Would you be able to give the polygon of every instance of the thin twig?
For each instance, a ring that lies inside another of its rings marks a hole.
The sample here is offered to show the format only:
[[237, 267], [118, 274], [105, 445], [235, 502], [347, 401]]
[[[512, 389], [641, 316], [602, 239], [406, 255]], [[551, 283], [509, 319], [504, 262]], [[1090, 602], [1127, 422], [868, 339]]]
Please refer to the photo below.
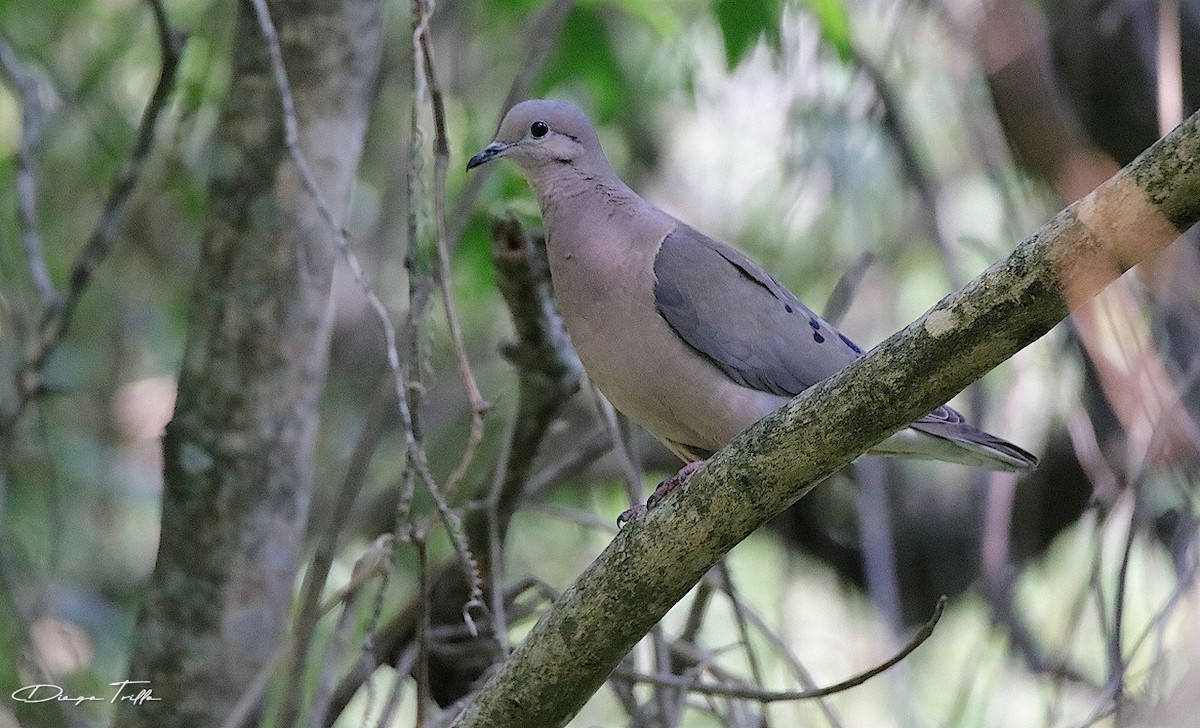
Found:
[[1074, 454], [1092, 488], [1094, 500], [1109, 507], [1115, 502], [1121, 491], [1122, 485], [1116, 473], [1109, 465], [1103, 455], [1096, 430], [1087, 412], [1081, 409], [1067, 420], [1067, 430]]
[[330, 645], [323, 657], [322, 670], [317, 682], [310, 712], [309, 724], [310, 728], [320, 728], [324, 723], [340, 664], [350, 643], [351, 634], [357, 620], [357, 609], [360, 593], [356, 591], [346, 599], [344, 607], [338, 616], [330, 641]]
[[1143, 495], [1138, 484], [1134, 484], [1131, 490], [1132, 503], [1126, 535], [1118, 571], [1114, 599], [1112, 628], [1108, 640], [1108, 656], [1110, 671], [1110, 680], [1113, 685], [1113, 700], [1119, 717], [1125, 694], [1125, 661], [1122, 648], [1125, 607], [1128, 590], [1128, 574], [1133, 545], [1141, 517]]
[[284, 664], [290, 654], [292, 644], [289, 636], [283, 644], [279, 645], [271, 656], [262, 666], [254, 678], [247, 686], [232, 709], [221, 724], [221, 728], [240, 728], [251, 720], [251, 716], [257, 708], [275, 671]]
[[528, 500], [535, 500], [557, 485], [584, 472], [594, 463], [612, 450], [614, 444], [604, 428], [593, 431], [580, 440], [570, 452], [566, 453], [558, 460], [530, 476], [523, 497]]
[[874, 90], [882, 112], [882, 126], [895, 145], [900, 158], [902, 168], [921, 200], [921, 220], [940, 255], [949, 281], [955, 289], [961, 288], [966, 280], [957, 246], [947, 235], [940, 219], [938, 184], [921, 160], [911, 131], [901, 109], [901, 105], [881, 68], [855, 45], [851, 43], [852, 59], [869, 80]]
[[1067, 628], [1057, 651], [1059, 664], [1061, 669], [1049, 671], [1053, 679], [1052, 684], [1056, 697], [1047, 710], [1052, 715], [1060, 708], [1059, 703], [1063, 696], [1063, 684], [1068, 680], [1073, 680], [1083, 685], [1094, 687], [1093, 682], [1086, 679], [1080, 673], [1069, 666], [1068, 655], [1082, 628], [1089, 599], [1089, 589], [1100, 567], [1100, 557], [1103, 546], [1103, 540], [1099, 523], [1101, 517], [1093, 508], [1093, 514], [1097, 522], [1091, 533], [1091, 546], [1092, 556], [1089, 560], [1092, 572], [1088, 581], [1075, 597], [1067, 611], [1068, 615], [1064, 621]]
[[[388, 560], [383, 554], [390, 551], [393, 542], [389, 534], [377, 540], [355, 563], [349, 583], [321, 605], [319, 614], [323, 615], [344, 604], [347, 610], [351, 608], [363, 588], [377, 577], [388, 573]], [[247, 687], [222, 724], [222, 728], [241, 728], [257, 709], [273, 674], [287, 661], [294, 646], [292, 633], [288, 633]]]
[[284, 64], [281, 43], [265, 0], [251, 0], [266, 44], [277, 89], [280, 95], [285, 146], [306, 190], [333, 237], [334, 242], [384, 330], [386, 354], [394, 385], [399, 412], [405, 437], [405, 456], [410, 468], [414, 470], [431, 496], [437, 510], [450, 535], [452, 544], [471, 585], [472, 601], [482, 605], [482, 590], [478, 568], [462, 534], [460, 521], [443, 497], [429, 468], [424, 451], [415, 436], [404, 369], [398, 352], [396, 331], [386, 307], [367, 281], [361, 263], [349, 243], [349, 233], [337, 219], [319, 187], [299, 143], [298, 119], [291, 87]]
[[766, 703], [784, 701], [804, 700], [828, 696], [856, 687], [896, 665], [911, 653], [931, 636], [944, 611], [946, 600], [944, 596], [939, 599], [932, 616], [903, 649], [892, 658], [878, 666], [853, 677], [830, 686], [814, 690], [786, 691], [769, 691], [747, 686], [733, 685], [713, 685], [680, 676], [667, 674], [659, 675], [642, 674], [619, 667], [613, 673], [620, 677], [644, 683], [684, 688], [692, 692], [729, 698], [737, 698]]
[[[473, 625], [470, 609], [487, 609], [484, 600], [484, 583], [476, 561], [463, 530], [461, 519], [450, 508], [448, 497], [434, 480], [426, 459], [424, 447], [419, 446], [413, 416], [404, 421], [410, 442], [409, 451], [417, 456], [413, 462], [450, 537], [450, 541], [467, 577], [469, 592], [468, 600], [461, 612], [469, 627]], [[418, 249], [418, 228], [416, 224], [415, 183], [419, 179], [418, 166], [415, 161], [419, 154], [419, 142], [422, 137], [418, 111], [420, 101], [425, 95], [432, 82], [431, 74], [426, 74], [428, 55], [421, 50], [422, 38], [427, 34], [433, 7], [427, 0], [413, 0], [413, 118], [412, 139], [413, 160], [409, 164], [409, 248], [410, 254]], [[421, 301], [416, 305], [409, 305], [409, 316], [415, 327], [424, 316], [425, 302]], [[436, 150], [434, 164], [443, 164], [450, 150]], [[446, 145], [443, 119], [440, 139], [433, 139], [436, 145]], [[413, 335], [414, 347], [419, 347], [420, 335]], [[443, 168], [443, 181], [439, 189], [445, 188]], [[415, 260], [408, 260], [411, 266]]]
[[429, 21], [433, 8], [432, 0], [417, 0], [416, 5], [420, 14], [415, 47], [421, 58], [434, 119], [434, 212], [436, 232], [437, 262], [436, 277], [442, 293], [442, 298], [455, 355], [471, 409], [471, 424], [468, 438], [459, 462], [445, 482], [443, 490], [445, 498], [452, 499], [472, 462], [484, 435], [484, 416], [491, 406], [483, 397], [474, 376], [467, 352], [452, 287], [450, 256], [447, 240], [445, 207], [446, 175], [450, 152], [446, 133], [444, 101], [435, 73], [429, 39]]
[[[634, 719], [644, 718], [648, 715], [653, 717], [652, 723], [663, 728], [675, 728], [682, 718], [684, 703], [682, 699], [676, 701], [671, 693], [678, 692], [681, 699], [687, 695], [677, 690], [655, 690], [648, 701], [643, 705]], [[659, 623], [652, 628], [649, 634], [653, 663], [657, 673], [667, 672], [673, 674], [673, 666], [667, 641], [665, 637], [663, 625]]]
[[[573, 0], [553, 0], [532, 24], [527, 45], [528, 51], [509, 91], [510, 99], [519, 99], [526, 95], [533, 81], [538, 77], [560, 32]], [[480, 170], [481, 174], [473, 175], [459, 196], [453, 217], [447, 225], [445, 235], [439, 234], [439, 241], [445, 239], [446, 260], [454, 254], [475, 207], [477, 197], [489, 170]], [[413, 254], [418, 237], [415, 193], [419, 180], [415, 163], [409, 165], [409, 224], [410, 254], [407, 263], [411, 275], [416, 261]], [[334, 713], [343, 708], [347, 699], [369, 675], [369, 671], [357, 669], [342, 679], [334, 699]], [[420, 13], [414, 13], [414, 97], [420, 91], [423, 65], [418, 60]], [[411, 468], [406, 477], [406, 487], [402, 488], [397, 508], [399, 516], [397, 523], [407, 518], [412, 498]], [[419, 154], [420, 127], [417, 123], [416, 101], [414, 99], [412, 139], [411, 149], [414, 156]], [[408, 451], [413, 452], [414, 439], [411, 427], [413, 421], [407, 410], [402, 415], [407, 429]], [[509, 469], [527, 469], [531, 459], [522, 451], [520, 460], [524, 463], [517, 463], [518, 458], [511, 458]], [[415, 321], [425, 304], [415, 300], [410, 307], [410, 320]], [[491, 535], [493, 526], [499, 528], [502, 534], [507, 521], [505, 517], [505, 523], [499, 523], [490, 518], [486, 531]], [[476, 566], [470, 575], [474, 593], [481, 594], [474, 586], [479, 583], [479, 573]], [[394, 622], [387, 627], [388, 634], [405, 632], [402, 627]], [[447, 515], [441, 504], [439, 494], [433, 494], [444, 519]], [[540, 433], [530, 444], [529, 453], [541, 439]], [[389, 348], [389, 364], [394, 356], [394, 346]], [[542, 432], [549, 421], [546, 416], [545, 423], [536, 428]], [[521, 479], [510, 479], [519, 486]], [[413, 341], [418, 342], [420, 337], [414, 334]], [[518, 499], [514, 497], [510, 499], [515, 506]], [[463, 553], [456, 542], [456, 552]], [[506, 102], [504, 112], [512, 102]], [[570, 376], [564, 375], [564, 381], [570, 380]], [[443, 253], [439, 249], [439, 262]], [[558, 410], [555, 404], [550, 411]], [[576, 361], [573, 369], [579, 369]], [[448, 275], [443, 278], [448, 282]]]
[[160, 46], [161, 64], [158, 80], [142, 115], [134, 145], [129, 159], [113, 183], [97, 223], [72, 267], [66, 290], [60, 305], [46, 309], [35, 340], [29, 346], [16, 381], [16, 406], [5, 421], [0, 421], [0, 434], [11, 429], [31, 400], [43, 392], [42, 370], [47, 360], [56, 350], [69, 330], [75, 311], [97, 268], [110, 252], [128, 200], [141, 177], [145, 162], [153, 145], [159, 120], [173, 91], [179, 62], [187, 36], [172, 29], [161, 0], [147, 0], [153, 12]]
[[[749, 604], [743, 604], [742, 610], [746, 618], [759, 632], [785, 661], [798, 682], [807, 690], [817, 690], [816, 682], [809, 671], [794, 653], [783, 636], [777, 633], [768, 623], [767, 619]], [[842, 728], [842, 722], [834, 711], [830, 703], [823, 698], [817, 698], [817, 705], [820, 710], [832, 728]]]
[[[442, 261], [441, 251], [444, 235], [444, 207], [445, 169], [449, 154], [440, 91], [436, 85], [427, 38], [433, 7], [431, 0], [412, 0], [413, 32], [412, 38], [413, 60], [412, 153], [414, 157], [410, 164], [409, 211], [410, 252], [409, 271], [418, 261], [411, 258], [419, 248], [419, 241], [415, 192], [419, 178], [418, 171], [419, 143], [423, 136], [419, 122], [419, 103], [428, 93], [433, 101], [436, 128], [434, 143], [435, 169], [435, 188], [434, 195], [439, 266]], [[487, 610], [483, 589], [483, 578], [458, 515], [449, 508], [448, 501], [454, 489], [469, 465], [482, 434], [482, 410], [486, 410], [470, 369], [469, 363], [465, 363], [465, 347], [462, 343], [461, 332], [455, 333], [458, 319], [448, 284], [449, 254], [445, 257], [446, 277], [441, 283], [456, 353], [460, 357], [460, 368], [471, 402], [473, 417], [479, 418], [478, 428], [473, 421], [471, 437], [475, 442], [474, 447], [469, 443], [460, 466], [452, 474], [446, 490], [437, 488], [425, 462], [424, 449], [420, 451], [419, 472], [441, 518], [466, 575], [469, 591], [468, 599], [462, 610], [462, 617], [473, 633], [475, 629], [471, 609]], [[410, 305], [409, 315], [415, 326], [424, 313], [425, 304], [422, 300]], [[409, 431], [416, 443], [416, 428], [411, 426]], [[419, 348], [420, 336], [414, 336], [414, 346]], [[401, 503], [411, 503], [410, 499], [402, 498]], [[416, 295], [423, 298], [425, 293], [418, 291]], [[423, 364], [418, 356], [418, 368]]]
[[640, 463], [634, 462], [632, 455], [622, 434], [617, 412], [595, 384], [589, 383], [594, 402], [611, 443], [612, 450], [617, 453], [628, 500], [631, 506], [636, 506], [642, 502], [642, 475]]
[[310, 728], [323, 726], [332, 696], [337, 671], [347, 647], [350, 633], [357, 621], [357, 609], [358, 599], [367, 583], [380, 576], [376, 591], [376, 603], [387, 590], [396, 541], [392, 534], [384, 534], [375, 540], [372, 546], [355, 564], [350, 581], [322, 604], [321, 614], [329, 612], [339, 603], [343, 605], [333, 632], [329, 647], [324, 656], [324, 664], [316, 687], [309, 720]]
[[868, 252], [859, 256], [852, 266], [845, 271], [835, 285], [826, 302], [823, 313], [823, 317], [832, 324], [838, 325], [848, 310], [868, 269], [875, 261], [877, 257], [874, 253]]
[[[1102, 520], [1098, 519], [1094, 535], [1093, 557], [1088, 582], [1095, 605], [1099, 632], [1106, 637], [1106, 654], [1109, 670], [1108, 678], [1083, 725], [1088, 725], [1117, 709], [1119, 701], [1116, 697], [1123, 690], [1124, 670], [1118, 635], [1115, 650], [1113, 636], [1115, 631], [1119, 632], [1115, 618], [1110, 621], [1108, 607], [1102, 582], [1104, 529], [1116, 528], [1117, 514], [1122, 512], [1125, 498], [1133, 498], [1131, 490], [1125, 490], [1115, 507], [1109, 510]], [[1128, 524], [1127, 537], [1132, 538], [1132, 532], [1135, 527], [1131, 516], [1135, 506], [1130, 504], [1131, 517]], [[1123, 590], [1122, 586], [1118, 583], [1117, 590]]]
[[712, 584], [711, 573], [698, 584], [694, 593], [683, 628], [676, 641], [687, 643], [695, 643], [698, 638], [706, 616], [712, 603], [712, 598], [715, 588]]
[[581, 526], [588, 529], [595, 530], [610, 536], [619, 532], [619, 528], [610, 519], [606, 520], [597, 516], [591, 511], [554, 504], [534, 502], [524, 507], [523, 512], [537, 513], [552, 518]]
[[431, 584], [426, 543], [423, 539], [415, 543], [419, 555], [420, 601], [422, 608], [417, 629], [417, 642], [418, 648], [415, 675], [417, 684], [416, 715], [416, 728], [424, 728], [427, 720], [426, 710], [431, 701], [429, 662], [429, 654], [430, 644], [429, 631], [431, 624]]
[[[751, 677], [755, 684], [764, 684], [762, 669], [757, 655], [751, 642], [749, 630], [747, 626], [747, 612], [746, 607], [732, 578], [726, 559], [722, 559], [716, 566], [716, 570], [720, 577], [721, 587], [733, 606], [736, 626], [750, 670]], [[768, 726], [765, 712], [762, 718], [763, 728]]]
[[[377, 662], [374, 658], [375, 647], [374, 638], [383, 609], [387, 583], [386, 578], [389, 572], [385, 571], [384, 577], [377, 586], [364, 631], [363, 650], [364, 656], [369, 658], [372, 663]], [[375, 698], [374, 685], [368, 682], [365, 697], [364, 715], [371, 715]], [[408, 543], [419, 542], [424, 538], [424, 531], [411, 536]], [[395, 685], [394, 690], [399, 689]]]
[[398, 405], [404, 424], [410, 428], [412, 418], [408, 406], [408, 398], [398, 351], [396, 332], [386, 308], [366, 279], [361, 263], [350, 246], [348, 232], [334, 216], [299, 146], [298, 124], [293, 96], [284, 65], [280, 41], [265, 0], [251, 0], [268, 49], [276, 86], [281, 98], [282, 116], [285, 135], [284, 142], [308, 194], [313, 200], [319, 214], [333, 234], [334, 241], [384, 330], [388, 363], [393, 375]]
[[395, 714], [397, 710], [410, 674], [415, 668], [419, 654], [419, 648], [415, 643], [407, 647], [395, 662], [392, 683], [376, 724], [381, 728], [395, 725]]
[[493, 633], [502, 655], [507, 656], [511, 649], [508, 637], [507, 613], [502, 595], [504, 575], [506, 571], [504, 542], [505, 534], [501, 527], [500, 502], [512, 458], [514, 436], [517, 430], [521, 413], [513, 412], [506, 427], [500, 453], [497, 458], [486, 506], [487, 522], [488, 576], [490, 581], [491, 611], [493, 619]]
[[41, 82], [37, 74], [22, 61], [4, 38], [0, 37], [0, 67], [21, 102], [21, 133], [17, 151], [14, 179], [17, 201], [18, 225], [31, 281], [43, 308], [51, 308], [58, 299], [43, 252], [38, 211], [39, 174], [38, 151], [51, 108], [55, 103], [50, 86]]
[[[323, 612], [319, 601], [336, 553], [337, 543], [353, 505], [366, 481], [368, 468], [382, 435], [386, 414], [393, 410], [392, 387], [386, 374], [376, 384], [362, 431], [352, 453], [343, 482], [337, 492], [337, 497], [318, 538], [313, 555], [300, 590], [299, 607], [291, 630], [295, 646], [289, 656], [288, 679], [281, 698], [280, 723], [285, 725], [294, 720], [305, 677], [305, 665], [316, 623]], [[318, 687], [319, 691], [327, 689], [323, 680]], [[314, 715], [323, 714], [319, 709]]]
[[[625, 714], [630, 718], [630, 728], [642, 728], [638, 701], [634, 691], [634, 682], [626, 680], [613, 679], [611, 675], [606, 682], [611, 688]], [[621, 666], [634, 666], [634, 656], [632, 651], [622, 659]]]
[[376, 538], [372, 544], [356, 561], [349, 581], [320, 603], [319, 613], [323, 615], [328, 613], [340, 603], [346, 602], [349, 598], [377, 576], [384, 575], [389, 572], [396, 541], [393, 534], [387, 533]]
[[[423, 135], [420, 119], [420, 103], [418, 91], [423, 77], [423, 65], [419, 62], [420, 52], [416, 39], [419, 26], [423, 19], [414, 4], [411, 8], [413, 34], [411, 67], [412, 101], [410, 106], [409, 142], [405, 166], [406, 171], [407, 211], [406, 219], [407, 247], [404, 263], [408, 276], [409, 300], [406, 324], [411, 346], [410, 363], [415, 371], [415, 378], [406, 385], [412, 388], [411, 419], [404, 424], [412, 433], [414, 443], [420, 445], [422, 436], [419, 420], [423, 391], [422, 379], [428, 359], [424, 347], [424, 332], [433, 279], [421, 246], [423, 238], [421, 233], [423, 146]], [[415, 491], [415, 481], [411, 467], [406, 469], [397, 501], [395, 528], [397, 533], [411, 529], [411, 506]]]
[[397, 334], [387, 309], [366, 279], [362, 265], [349, 243], [349, 233], [334, 216], [299, 145], [298, 124], [293, 96], [283, 62], [281, 45], [265, 0], [251, 0], [267, 45], [277, 89], [280, 94], [286, 147], [307, 192], [313, 200], [319, 214], [332, 232], [334, 242], [384, 330], [387, 361], [393, 376], [398, 408], [406, 434], [406, 456], [439, 504], [439, 510], [448, 508], [442, 500], [425, 460], [424, 455], [412, 433], [412, 416], [404, 373], [397, 347]]
[[1131, 661], [1152, 634], [1157, 633], [1160, 637], [1167, 627], [1167, 622], [1176, 607], [1181, 603], [1194, 582], [1198, 571], [1200, 571], [1200, 562], [1193, 561], [1179, 580], [1174, 588], [1147, 623], [1142, 632], [1131, 644], [1129, 650], [1129, 657]]

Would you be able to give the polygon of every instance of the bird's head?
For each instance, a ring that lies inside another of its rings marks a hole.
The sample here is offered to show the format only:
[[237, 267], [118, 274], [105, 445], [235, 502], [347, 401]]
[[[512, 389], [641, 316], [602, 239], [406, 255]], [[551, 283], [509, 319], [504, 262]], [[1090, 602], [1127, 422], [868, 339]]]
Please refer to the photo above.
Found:
[[564, 165], [579, 166], [591, 161], [602, 162], [606, 166], [598, 138], [589, 120], [580, 109], [569, 103], [551, 100], [528, 100], [513, 106], [506, 114], [493, 141], [467, 162], [468, 171], [499, 157], [508, 157], [528, 173]]

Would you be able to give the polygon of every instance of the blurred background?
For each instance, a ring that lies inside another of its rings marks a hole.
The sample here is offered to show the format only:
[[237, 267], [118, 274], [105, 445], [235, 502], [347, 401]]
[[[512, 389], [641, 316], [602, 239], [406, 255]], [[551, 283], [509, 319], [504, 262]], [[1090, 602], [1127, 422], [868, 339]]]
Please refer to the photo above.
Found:
[[[1197, 107], [1200, 4], [1191, 0], [655, 0], [441, 0], [431, 22], [433, 60], [446, 101], [451, 229], [458, 225], [452, 284], [471, 361], [491, 409], [465, 492], [484, 490], [517, 401], [514, 369], [498, 352], [513, 326], [496, 286], [489, 229], [505, 213], [537, 231], [537, 202], [514, 168], [499, 164], [471, 188], [463, 164], [491, 138], [514, 79], [526, 78], [529, 96], [570, 99], [592, 116], [611, 162], [636, 191], [702, 231], [744, 250], [868, 349], [1008, 252], [1060, 208], [1091, 190]], [[697, 640], [719, 655], [725, 670], [774, 691], [793, 688], [801, 671], [819, 686], [835, 682], [891, 657], [947, 594], [948, 608], [934, 635], [898, 668], [825, 702], [776, 702], [741, 713], [732, 700], [692, 698], [678, 725], [1015, 726], [1194, 725], [1200, 624], [1194, 491], [1200, 452], [1200, 249], [1188, 236], [953, 401], [971, 420], [1041, 456], [1043, 466], [1019, 479], [955, 466], [859, 460], [732, 551]], [[80, 301], [73, 326], [42, 369], [45, 393], [14, 417], [17, 377], [37, 327], [42, 275], [63, 287], [130, 155], [160, 64], [153, 12], [142, 0], [0, 1], [0, 506], [0, 671], [20, 686], [40, 671], [81, 695], [125, 676], [133, 627], [155, 558], [162, 477], [159, 437], [171, 415], [214, 160], [212, 138], [228, 80], [233, 1], [164, 0], [171, 26], [187, 32], [177, 80], [105, 257]], [[538, 491], [513, 518], [504, 580], [530, 578], [561, 591], [610, 539], [615, 516], [628, 506], [625, 454], [614, 453], [587, 385], [563, 409], [537, 453]], [[410, 305], [406, 260], [409, 213], [428, 234], [431, 210], [409, 211], [409, 165], [410, 120], [414, 99], [410, 7], [391, 2], [378, 84], [348, 225], [369, 280], [397, 321]], [[385, 364], [382, 334], [351, 274], [339, 267], [334, 279], [335, 322], [316, 453], [312, 529], [335, 497]], [[436, 309], [419, 343], [427, 354], [421, 399], [423, 438], [434, 472], [444, 475], [458, 462], [471, 420], [442, 312]], [[392, 529], [403, 457], [391, 422], [345, 530], [330, 584], [343, 582], [369, 542]], [[636, 431], [622, 441], [647, 489], [679, 467], [670, 454]], [[617, 689], [600, 691], [571, 726], [640, 725]], [[381, 600], [383, 618], [410, 597], [417, 579], [414, 556], [401, 553]], [[348, 702], [338, 725], [360, 725], [379, 708], [368, 687]], [[28, 215], [37, 221], [45, 269], [29, 264]], [[106, 725], [112, 706], [82, 705], [71, 720]], [[667, 634], [684, 630], [695, 593], [663, 622]], [[0, 694], [0, 727], [19, 725], [15, 706]], [[404, 695], [393, 725], [412, 724], [412, 695]], [[22, 187], [31, 174], [39, 182], [33, 210]], [[431, 559], [445, 558], [449, 543], [433, 538]], [[364, 606], [359, 639], [377, 622]], [[740, 631], [750, 611], [766, 626]], [[386, 666], [367, 683], [390, 684]]]

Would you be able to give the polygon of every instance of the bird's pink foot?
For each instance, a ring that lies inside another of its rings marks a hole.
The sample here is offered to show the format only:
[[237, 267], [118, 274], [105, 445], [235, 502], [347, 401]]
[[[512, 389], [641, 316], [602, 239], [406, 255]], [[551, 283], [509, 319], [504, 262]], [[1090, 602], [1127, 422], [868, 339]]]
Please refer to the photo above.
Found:
[[617, 525], [621, 526], [639, 516], [644, 512], [654, 507], [668, 495], [687, 482], [692, 474], [699, 470], [707, 463], [704, 459], [687, 463], [673, 476], [661, 482], [647, 500], [645, 505], [638, 505], [626, 510], [618, 516]]
[[688, 480], [693, 473], [699, 470], [705, 465], [706, 461], [700, 460], [685, 464], [675, 475], [663, 481], [655, 490], [648, 499], [646, 505], [647, 509], [653, 508], [668, 495], [676, 490]]

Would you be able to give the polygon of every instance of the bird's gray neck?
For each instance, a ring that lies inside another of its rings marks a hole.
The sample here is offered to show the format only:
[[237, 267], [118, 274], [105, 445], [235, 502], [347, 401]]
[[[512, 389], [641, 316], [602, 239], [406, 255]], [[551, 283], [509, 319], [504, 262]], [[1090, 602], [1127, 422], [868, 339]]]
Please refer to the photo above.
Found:
[[599, 223], [604, 218], [619, 214], [636, 206], [642, 200], [609, 167], [590, 169], [568, 166], [555, 169], [530, 170], [528, 174], [530, 181], [538, 196], [547, 235], [554, 239], [556, 228], [561, 229], [566, 222], [585, 225]]
[[526, 175], [542, 202], [549, 200], [559, 201], [586, 195], [598, 188], [609, 188], [622, 190], [634, 194], [608, 165], [598, 165], [584, 166], [571, 163], [552, 162], [525, 170]]

